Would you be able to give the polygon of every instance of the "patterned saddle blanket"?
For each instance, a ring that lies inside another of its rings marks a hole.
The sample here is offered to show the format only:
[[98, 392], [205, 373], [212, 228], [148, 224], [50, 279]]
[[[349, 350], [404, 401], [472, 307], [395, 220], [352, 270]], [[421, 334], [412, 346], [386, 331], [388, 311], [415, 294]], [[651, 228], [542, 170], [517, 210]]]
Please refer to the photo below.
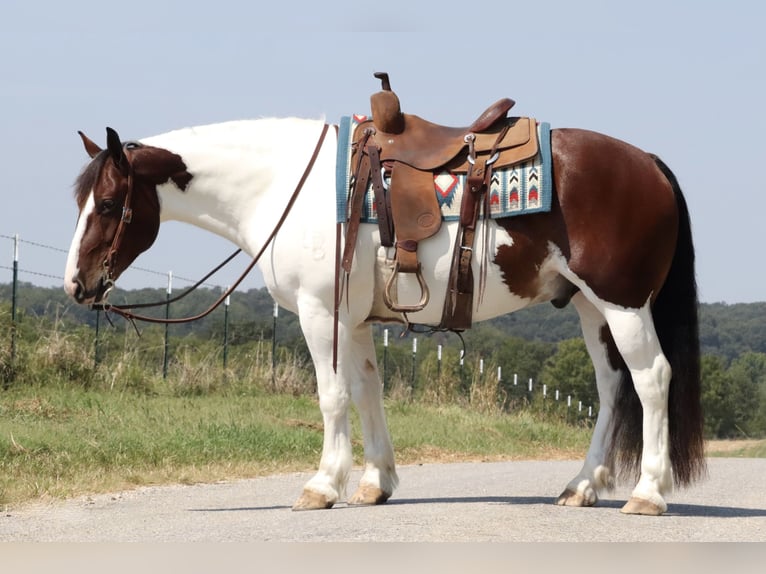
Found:
[[[494, 169], [488, 191], [491, 218], [503, 218], [526, 214], [549, 211], [553, 192], [550, 125], [544, 122], [537, 124], [539, 151], [532, 159], [509, 167]], [[337, 222], [346, 222], [348, 215], [348, 198], [351, 187], [352, 168], [351, 164], [353, 137], [356, 127], [370, 118], [363, 115], [343, 116], [339, 125], [339, 137], [337, 157], [336, 188]], [[459, 220], [462, 196], [465, 188], [465, 174], [438, 171], [433, 174], [434, 191], [444, 221]], [[365, 198], [361, 223], [378, 223], [373, 192], [369, 188]]]

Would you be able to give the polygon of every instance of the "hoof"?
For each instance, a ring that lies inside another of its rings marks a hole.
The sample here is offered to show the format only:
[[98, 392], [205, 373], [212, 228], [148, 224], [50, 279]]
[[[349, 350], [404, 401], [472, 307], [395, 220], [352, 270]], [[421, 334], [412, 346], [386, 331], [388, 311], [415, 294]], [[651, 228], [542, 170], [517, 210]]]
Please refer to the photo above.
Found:
[[348, 505], [377, 505], [384, 504], [389, 498], [391, 494], [383, 492], [380, 488], [369, 485], [361, 485], [354, 494], [348, 501]]
[[556, 500], [556, 504], [561, 506], [582, 507], [587, 507], [594, 506], [598, 500], [595, 494], [591, 497], [587, 497], [584, 495], [567, 488]]
[[334, 505], [334, 501], [330, 501], [326, 496], [309, 490], [304, 490], [301, 496], [294, 504], [292, 508], [293, 511], [315, 510], [328, 509]]
[[631, 497], [626, 504], [622, 507], [621, 512], [624, 514], [632, 514], [654, 516], [660, 516], [665, 512], [666, 508], [663, 508], [647, 500], [634, 497]]

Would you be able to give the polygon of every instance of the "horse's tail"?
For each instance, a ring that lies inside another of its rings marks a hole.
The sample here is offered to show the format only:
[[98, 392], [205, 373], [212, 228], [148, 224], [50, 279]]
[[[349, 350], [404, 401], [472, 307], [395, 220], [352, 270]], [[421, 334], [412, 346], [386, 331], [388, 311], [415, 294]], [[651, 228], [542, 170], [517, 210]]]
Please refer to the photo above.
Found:
[[[663, 351], [671, 366], [672, 374], [669, 391], [668, 407], [670, 455], [675, 485], [686, 486], [705, 475], [706, 470], [704, 455], [703, 419], [701, 399], [700, 351], [698, 321], [698, 300], [695, 270], [695, 256], [688, 208], [679, 184], [674, 174], [660, 158], [652, 156], [656, 164], [670, 183], [676, 198], [678, 213], [678, 234], [674, 256], [665, 282], [652, 307], [653, 322]], [[628, 372], [623, 367], [623, 376], [617, 395], [615, 419], [621, 421], [614, 429], [612, 450], [622, 471], [634, 472], [640, 469], [642, 442], [642, 409]]]

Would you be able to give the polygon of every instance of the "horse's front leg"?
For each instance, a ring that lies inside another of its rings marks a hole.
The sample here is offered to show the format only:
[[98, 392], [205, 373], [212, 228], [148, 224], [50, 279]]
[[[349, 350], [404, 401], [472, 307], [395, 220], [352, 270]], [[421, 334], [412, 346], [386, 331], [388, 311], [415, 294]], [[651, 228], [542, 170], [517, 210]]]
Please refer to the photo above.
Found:
[[[319, 301], [304, 302], [299, 307], [300, 324], [315, 367], [319, 404], [323, 419], [324, 433], [322, 452], [318, 471], [304, 486], [302, 494], [293, 505], [293, 510], [309, 510], [330, 508], [343, 496], [352, 462], [352, 451], [348, 408], [351, 400], [348, 367], [345, 361], [339, 361], [337, 373], [333, 371], [332, 363], [333, 349], [333, 318], [331, 312]], [[339, 350], [345, 346], [345, 329], [340, 329]]]
[[365, 468], [358, 489], [349, 500], [349, 504], [364, 505], [382, 504], [391, 496], [398, 483], [398, 479], [395, 468], [393, 447], [387, 427], [383, 405], [383, 386], [378, 374], [376, 356], [371, 327], [367, 325], [361, 325], [353, 329], [349, 357], [350, 365], [353, 369], [352, 387], [352, 398], [359, 412], [364, 440]]
[[306, 484], [300, 497], [293, 506], [293, 510], [304, 510], [330, 508], [343, 496], [353, 460], [348, 412], [352, 396], [359, 410], [364, 440], [365, 466], [358, 490], [349, 500], [349, 504], [381, 504], [390, 497], [398, 482], [394, 462], [393, 449], [386, 423], [383, 407], [382, 387], [377, 371], [375, 351], [370, 326], [364, 325], [349, 327], [347, 316], [342, 317], [338, 332], [338, 358], [337, 373], [332, 368], [332, 315], [321, 303], [311, 304], [304, 301], [299, 314], [301, 325], [315, 365], [320, 406], [324, 423], [323, 449], [318, 471]]

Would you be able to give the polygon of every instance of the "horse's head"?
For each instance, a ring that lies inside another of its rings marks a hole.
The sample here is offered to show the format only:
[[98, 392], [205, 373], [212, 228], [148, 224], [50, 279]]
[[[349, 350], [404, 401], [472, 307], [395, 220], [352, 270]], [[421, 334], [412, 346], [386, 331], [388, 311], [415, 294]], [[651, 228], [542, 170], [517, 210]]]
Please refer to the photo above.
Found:
[[65, 290], [79, 303], [89, 304], [103, 301], [119, 276], [138, 256], [152, 245], [158, 233], [160, 221], [160, 208], [157, 186], [170, 181], [184, 191], [192, 178], [180, 156], [163, 149], [132, 142], [122, 143], [114, 130], [107, 128], [107, 148], [103, 150], [80, 132], [86, 151], [92, 159], [76, 180], [75, 194], [79, 210], [79, 217], [67, 260], [65, 276]]

